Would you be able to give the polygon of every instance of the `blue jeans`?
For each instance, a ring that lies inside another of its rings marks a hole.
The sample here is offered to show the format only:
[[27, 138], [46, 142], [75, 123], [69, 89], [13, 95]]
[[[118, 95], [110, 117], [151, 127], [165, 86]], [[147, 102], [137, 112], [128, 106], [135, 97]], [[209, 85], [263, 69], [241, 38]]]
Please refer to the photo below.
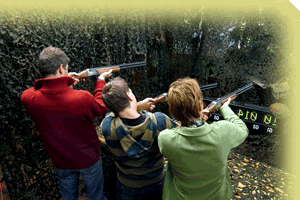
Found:
[[134, 188], [128, 187], [117, 181], [117, 199], [120, 200], [161, 200], [162, 198], [163, 187], [164, 179], [162, 181], [146, 186], [139, 188]]
[[103, 192], [104, 179], [103, 177], [102, 162], [101, 158], [92, 166], [84, 169], [72, 170], [63, 170], [56, 168], [55, 169], [59, 179], [59, 184], [63, 200], [78, 200], [78, 196], [79, 174], [80, 176], [80, 173], [87, 188], [88, 199], [93, 200], [105, 200], [105, 198]]

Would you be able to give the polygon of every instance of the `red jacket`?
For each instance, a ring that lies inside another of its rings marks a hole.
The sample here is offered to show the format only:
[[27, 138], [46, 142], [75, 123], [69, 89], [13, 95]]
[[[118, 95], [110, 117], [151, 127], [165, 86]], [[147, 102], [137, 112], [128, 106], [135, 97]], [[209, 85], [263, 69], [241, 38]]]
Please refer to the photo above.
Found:
[[34, 83], [34, 87], [28, 89], [24, 91], [21, 97], [22, 103], [27, 111], [31, 116], [39, 132], [42, 143], [43, 142], [45, 149], [55, 166], [60, 169], [81, 169], [89, 167], [96, 163], [100, 157], [100, 141], [97, 135], [93, 121], [98, 116], [105, 114], [107, 109], [102, 100], [102, 89], [106, 82], [102, 80], [97, 81], [95, 86], [94, 97], [88, 91], [71, 89], [68, 86], [74, 83], [74, 79], [70, 77], [65, 76], [56, 78], [45, 78], [39, 79]]

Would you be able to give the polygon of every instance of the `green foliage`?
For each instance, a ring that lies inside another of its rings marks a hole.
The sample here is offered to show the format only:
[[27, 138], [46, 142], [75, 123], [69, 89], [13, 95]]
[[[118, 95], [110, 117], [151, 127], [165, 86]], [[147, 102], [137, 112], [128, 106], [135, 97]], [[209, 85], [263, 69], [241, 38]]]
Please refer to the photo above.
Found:
[[[21, 104], [20, 96], [25, 89], [32, 87], [34, 81], [40, 77], [37, 62], [38, 56], [42, 49], [49, 46], [60, 47], [71, 59], [69, 70], [78, 72], [91, 67], [142, 61], [146, 59], [148, 66], [143, 68], [122, 71], [116, 74], [126, 79], [139, 100], [149, 97], [154, 97], [167, 91], [170, 84], [179, 77], [189, 76], [198, 79], [200, 86], [216, 80], [219, 85], [218, 89], [203, 92], [205, 95], [218, 97], [236, 89], [251, 81], [248, 75], [257, 75], [271, 83], [287, 73], [280, 69], [284, 59], [281, 36], [279, 31], [281, 27], [279, 22], [267, 16], [259, 16], [255, 18], [212, 16], [204, 11], [184, 13], [167, 12], [163, 14], [159, 13], [129, 14], [97, 10], [89, 11], [82, 9], [64, 11], [58, 9], [52, 13], [16, 10], [15, 12], [0, 12], [0, 106], [1, 110], [0, 121], [0, 161], [8, 187], [12, 199], [59, 199], [59, 192], [57, 180], [51, 163], [37, 135], [31, 134], [35, 129], [30, 118]], [[247, 103], [258, 104], [259, 98], [255, 91], [250, 91], [239, 99]], [[77, 89], [93, 91], [95, 79], [89, 78], [86, 82], [78, 84]], [[101, 118], [95, 124], [100, 124]]]

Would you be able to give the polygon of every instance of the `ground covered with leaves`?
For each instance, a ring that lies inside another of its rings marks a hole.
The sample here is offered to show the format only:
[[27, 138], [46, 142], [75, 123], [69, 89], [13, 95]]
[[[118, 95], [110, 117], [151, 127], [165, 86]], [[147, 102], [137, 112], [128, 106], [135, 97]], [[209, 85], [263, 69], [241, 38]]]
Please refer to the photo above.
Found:
[[232, 183], [233, 194], [233, 199], [294, 199], [292, 193], [296, 178], [293, 174], [288, 173], [284, 171], [248, 157], [242, 155], [234, 152], [232, 152], [228, 158], [228, 166]]
[[286, 146], [288, 146], [288, 138], [282, 130], [281, 135], [249, 135], [247, 139], [239, 146], [233, 149], [232, 150], [228, 158], [228, 166], [232, 182], [234, 196], [233, 199], [294, 199], [293, 193], [296, 177], [290, 171], [286, 157]]

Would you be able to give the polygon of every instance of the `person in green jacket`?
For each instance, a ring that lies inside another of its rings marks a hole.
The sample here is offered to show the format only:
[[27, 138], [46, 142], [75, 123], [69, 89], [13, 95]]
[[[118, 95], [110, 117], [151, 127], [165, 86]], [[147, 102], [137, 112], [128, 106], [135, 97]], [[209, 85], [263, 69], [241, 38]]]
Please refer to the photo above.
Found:
[[208, 117], [204, 117], [205, 110], [203, 110], [203, 96], [199, 86], [195, 79], [187, 78], [181, 78], [171, 84], [168, 93], [168, 102], [170, 113], [177, 120], [181, 122], [181, 126], [175, 128], [163, 130], [158, 137], [158, 143], [160, 151], [168, 160], [168, 164], [163, 191], [163, 200], [174, 200], [178, 199], [183, 200], [198, 200], [202, 199], [209, 200], [211, 199], [216, 200], [230, 199], [232, 195], [231, 183], [227, 166], [227, 158], [232, 148], [236, 147], [242, 143], [248, 135], [248, 130], [246, 124], [229, 108], [230, 99], [220, 108], [220, 112], [225, 119], [209, 124], [203, 121]]

